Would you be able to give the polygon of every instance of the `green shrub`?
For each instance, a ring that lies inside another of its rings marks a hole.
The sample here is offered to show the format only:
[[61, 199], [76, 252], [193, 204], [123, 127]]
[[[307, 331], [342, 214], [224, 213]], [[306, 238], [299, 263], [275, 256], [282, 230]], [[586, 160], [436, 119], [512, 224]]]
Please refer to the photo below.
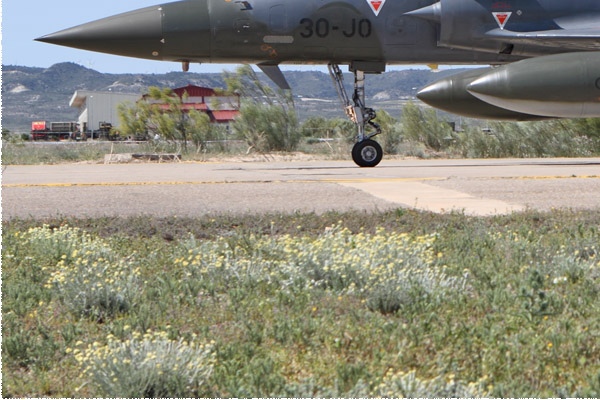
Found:
[[349, 294], [362, 297], [370, 308], [387, 314], [400, 310], [404, 305], [441, 299], [450, 292], [464, 292], [467, 287], [466, 277], [449, 277], [443, 268], [433, 265], [438, 257], [431, 250], [436, 236], [414, 236], [404, 233], [388, 233], [381, 229], [374, 235], [361, 233], [353, 234], [347, 229], [333, 228], [316, 238], [284, 236], [275, 238], [248, 236], [243, 239], [225, 239], [197, 244], [195, 240], [185, 241], [183, 248], [184, 256], [175, 258], [174, 262], [187, 270], [188, 285], [201, 284], [194, 292], [219, 286], [224, 290], [231, 287], [253, 286], [263, 281], [281, 291], [303, 289], [332, 291], [337, 294]]
[[382, 381], [372, 393], [373, 397], [394, 398], [473, 398], [490, 397], [489, 391], [484, 387], [485, 383], [485, 379], [472, 383], [466, 384], [455, 381], [453, 376], [439, 376], [432, 379], [421, 379], [417, 377], [415, 371], [405, 372], [396, 372], [393, 370], [389, 370], [384, 377]]
[[134, 332], [128, 340], [121, 341], [109, 335], [105, 345], [95, 342], [82, 350], [74, 349], [69, 350], [83, 369], [82, 375], [93, 383], [103, 395], [111, 397], [134, 398], [198, 397], [207, 397], [210, 392], [207, 381], [212, 373], [214, 362], [213, 345], [191, 342], [170, 340], [165, 332], [149, 332], [143, 335]]
[[35, 259], [36, 263], [46, 266], [53, 265], [62, 260], [66, 260], [71, 261], [71, 255], [83, 245], [93, 242], [91, 237], [79, 229], [66, 226], [59, 227], [44, 225], [40, 227], [30, 228], [26, 233], [17, 233], [17, 235], [29, 249], [29, 254]]
[[74, 261], [68, 263], [62, 260], [56, 265], [56, 269], [52, 272], [48, 285], [57, 293], [60, 300], [70, 311], [77, 315], [89, 317], [98, 320], [128, 311], [133, 303], [138, 284], [139, 268], [135, 267], [130, 260], [107, 259], [87, 248], [83, 248], [80, 258], [73, 252]]
[[50, 276], [46, 286], [53, 290], [63, 304], [74, 314], [100, 320], [128, 310], [132, 305], [138, 286], [139, 269], [133, 260], [120, 258], [101, 240], [82, 233], [78, 229], [65, 226], [55, 229], [44, 227], [30, 229], [27, 233], [27, 239], [39, 258], [43, 260], [43, 269]]

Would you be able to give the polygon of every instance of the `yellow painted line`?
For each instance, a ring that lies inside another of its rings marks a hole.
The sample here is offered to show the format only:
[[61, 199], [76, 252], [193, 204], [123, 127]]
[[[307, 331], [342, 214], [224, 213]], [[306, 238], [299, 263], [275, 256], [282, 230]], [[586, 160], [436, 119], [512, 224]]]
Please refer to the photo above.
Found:
[[25, 184], [3, 184], [2, 188], [14, 188], [37, 187], [91, 187], [114, 186], [142, 186], [165, 185], [163, 186], [172, 185], [206, 185], [219, 184], [242, 183], [270, 183], [273, 181], [196, 181], [164, 181], [162, 182], [108, 182], [86, 183], [47, 183]]
[[[121, 186], [149, 186], [156, 185], [160, 186], [195, 185], [241, 184], [287, 183], [332, 183], [345, 184], [368, 183], [420, 182], [433, 181], [440, 181], [449, 179], [444, 177], [415, 177], [413, 178], [338, 178], [287, 180], [262, 180], [240, 181], [165, 181], [133, 182], [108, 182], [86, 183], [41, 183], [1, 184], [3, 188], [49, 187], [98, 187]], [[566, 179], [600, 179], [599, 175], [571, 175], [567, 176], [533, 176], [511, 177], [475, 177], [466, 179], [473, 180], [543, 180]]]
[[170, 185], [204, 185], [227, 184], [248, 184], [271, 183], [363, 183], [386, 182], [406, 182], [421, 181], [442, 180], [446, 178], [359, 178], [355, 179], [308, 179], [300, 180], [273, 180], [233, 181], [160, 181], [138, 182], [107, 182], [85, 183], [58, 183], [2, 184], [2, 187], [7, 188], [44, 187], [85, 187], [108, 186], [133, 186]]

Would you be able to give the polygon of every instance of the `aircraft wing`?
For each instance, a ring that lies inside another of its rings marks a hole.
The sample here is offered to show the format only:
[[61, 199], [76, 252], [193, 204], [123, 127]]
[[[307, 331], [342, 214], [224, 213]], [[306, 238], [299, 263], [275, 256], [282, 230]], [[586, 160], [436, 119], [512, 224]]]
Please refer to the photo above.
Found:
[[524, 32], [516, 32], [508, 30], [496, 29], [490, 31], [486, 33], [487, 37], [493, 40], [515, 44], [541, 46], [565, 49], [580, 50], [600, 50], [600, 28], [587, 28], [585, 29], [563, 29], [542, 31]]

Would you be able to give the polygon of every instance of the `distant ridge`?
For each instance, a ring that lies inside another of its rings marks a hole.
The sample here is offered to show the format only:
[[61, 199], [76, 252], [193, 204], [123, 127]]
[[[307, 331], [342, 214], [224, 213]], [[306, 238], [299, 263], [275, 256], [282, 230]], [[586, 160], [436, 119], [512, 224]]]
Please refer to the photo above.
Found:
[[[27, 132], [32, 120], [63, 121], [76, 120], [77, 110], [68, 106], [69, 102], [75, 90], [109, 91], [144, 94], [150, 86], [167, 87], [180, 87], [190, 84], [215, 88], [225, 88], [221, 73], [172, 72], [163, 74], [105, 74], [71, 62], [64, 62], [45, 68], [9, 65], [2, 65], [2, 128], [17, 132]], [[328, 74], [317, 71], [285, 71], [285, 75], [292, 88], [293, 94], [298, 98], [297, 105], [301, 119], [310, 115], [329, 117], [335, 116], [343, 117], [337, 101], [337, 95]], [[423, 69], [409, 69], [398, 71], [392, 71], [379, 75], [368, 75], [367, 80], [367, 96], [370, 102], [385, 102], [382, 108], [391, 110], [393, 114], [400, 100], [412, 98], [418, 89], [448, 73], [436, 73]], [[309, 99], [329, 100], [331, 104], [314, 104]], [[349, 91], [353, 82], [352, 75], [348, 74], [346, 80]]]

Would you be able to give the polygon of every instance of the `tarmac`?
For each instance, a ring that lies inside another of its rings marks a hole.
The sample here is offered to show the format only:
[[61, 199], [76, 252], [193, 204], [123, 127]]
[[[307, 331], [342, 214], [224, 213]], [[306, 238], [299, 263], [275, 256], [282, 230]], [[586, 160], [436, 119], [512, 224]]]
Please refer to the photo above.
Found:
[[546, 159], [385, 160], [376, 168], [359, 168], [350, 161], [213, 162], [209, 163], [182, 162], [117, 164], [71, 164], [24, 166], [4, 166], [2, 177], [2, 220], [18, 218], [130, 216], [145, 215], [164, 216], [199, 216], [231, 213], [238, 214], [315, 212], [363, 210], [370, 211], [411, 208], [439, 213], [455, 211], [481, 216], [518, 212], [528, 209], [545, 211], [555, 208], [600, 210], [600, 158], [550, 158]]

